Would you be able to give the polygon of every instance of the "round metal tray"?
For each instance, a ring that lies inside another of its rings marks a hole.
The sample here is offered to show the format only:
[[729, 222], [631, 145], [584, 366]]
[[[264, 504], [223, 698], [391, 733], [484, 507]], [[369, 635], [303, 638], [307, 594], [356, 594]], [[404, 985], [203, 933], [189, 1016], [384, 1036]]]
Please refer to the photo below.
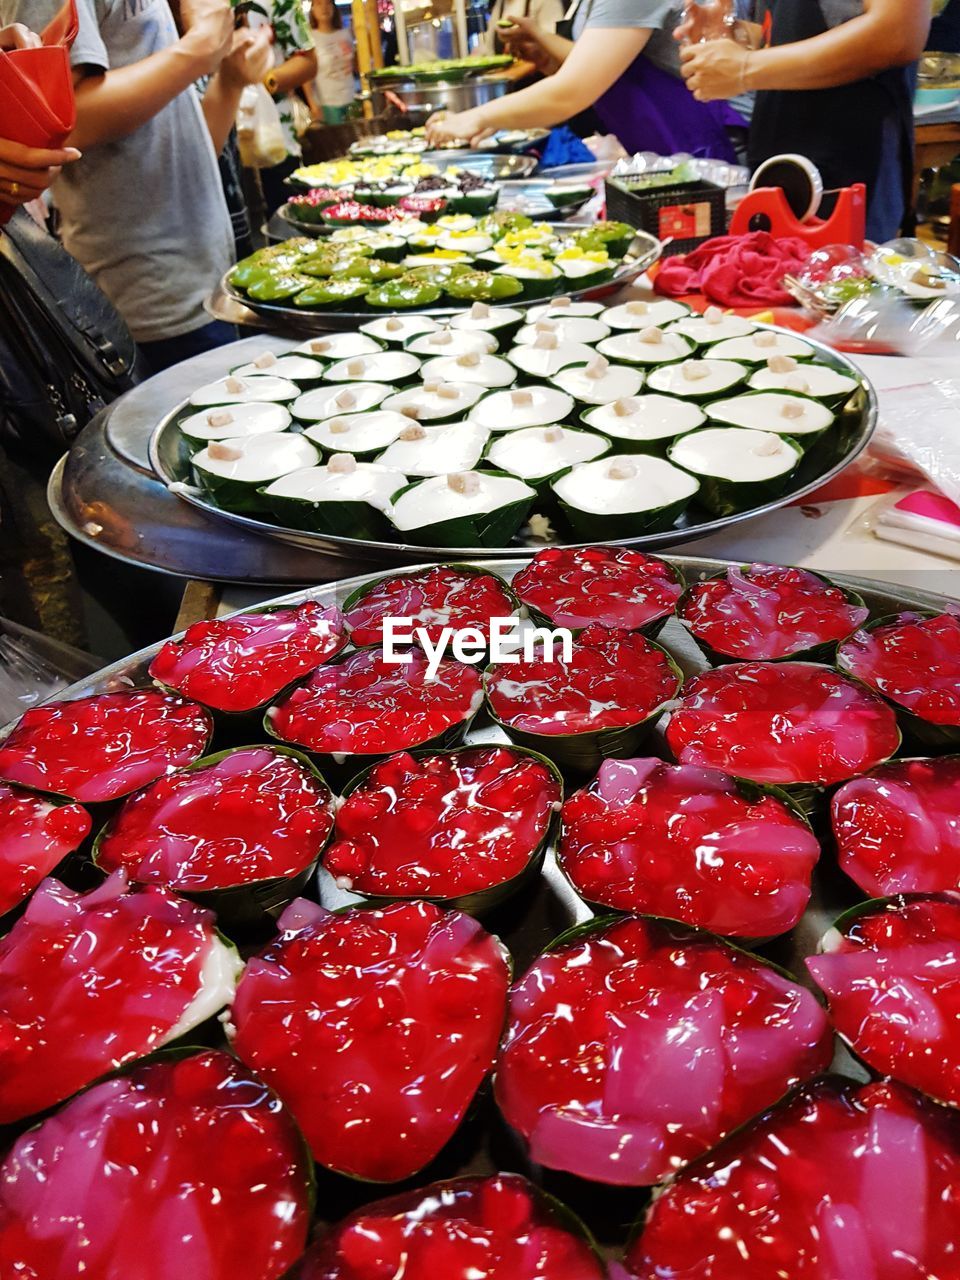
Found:
[[[533, 156], [511, 153], [497, 153], [478, 150], [447, 149], [440, 151], [424, 152], [417, 155], [417, 160], [434, 165], [442, 172], [452, 167], [464, 168], [492, 181], [527, 177], [537, 168], [538, 160]], [[285, 185], [299, 191], [309, 190], [319, 185], [317, 181], [307, 181], [292, 175], [286, 181]]]
[[[442, 561], [459, 561], [480, 557], [486, 560], [507, 560], [526, 549], [537, 550], [547, 544], [529, 535], [501, 548], [435, 547], [357, 539], [291, 529], [245, 515], [228, 512], [214, 505], [205, 495], [192, 489], [184, 491], [180, 486], [191, 481], [175, 421], [187, 402], [183, 402], [164, 417], [150, 439], [149, 456], [154, 471], [167, 486], [175, 485], [177, 496], [215, 518], [250, 533], [257, 533], [292, 546], [387, 565], [418, 563], [426, 555]], [[716, 517], [690, 508], [671, 529], [620, 540], [617, 545], [648, 549], [680, 545], [721, 531], [805, 498], [846, 468], [866, 447], [877, 421], [877, 401], [872, 387], [845, 357], [808, 338], [821, 361], [857, 379], [859, 386], [839, 413], [836, 425], [807, 453], [786, 492], [773, 501], [728, 517]]]

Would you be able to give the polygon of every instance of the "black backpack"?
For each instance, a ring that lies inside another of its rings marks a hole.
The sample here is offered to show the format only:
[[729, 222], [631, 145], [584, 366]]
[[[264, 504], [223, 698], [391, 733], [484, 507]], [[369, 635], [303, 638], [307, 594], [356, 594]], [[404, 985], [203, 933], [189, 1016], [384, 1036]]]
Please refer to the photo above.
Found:
[[118, 312], [74, 258], [26, 213], [19, 210], [0, 233], [0, 443], [52, 462], [68, 448], [78, 433], [100, 409], [141, 380], [137, 346]]

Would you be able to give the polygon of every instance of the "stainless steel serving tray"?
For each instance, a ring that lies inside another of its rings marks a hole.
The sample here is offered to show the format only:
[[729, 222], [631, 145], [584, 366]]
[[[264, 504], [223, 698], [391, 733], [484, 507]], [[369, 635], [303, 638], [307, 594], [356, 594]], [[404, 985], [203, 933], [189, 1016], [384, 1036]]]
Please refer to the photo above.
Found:
[[[498, 549], [470, 547], [426, 547], [410, 544], [355, 539], [291, 529], [248, 516], [229, 512], [214, 505], [206, 495], [178, 487], [191, 479], [175, 422], [184, 407], [184, 401], [163, 418], [150, 440], [149, 455], [154, 472], [169, 486], [176, 485], [178, 496], [215, 519], [225, 521], [249, 533], [257, 533], [292, 546], [386, 565], [415, 564], [428, 555], [438, 560], [459, 561], [480, 557], [492, 561], [506, 561], [526, 549], [537, 550], [547, 544], [530, 536]], [[690, 509], [668, 530], [621, 540], [618, 545], [649, 549], [678, 545], [713, 534], [803, 499], [844, 470], [864, 450], [876, 425], [877, 403], [872, 387], [845, 357], [808, 338], [820, 360], [856, 379], [859, 385], [837, 417], [837, 424], [806, 454], [788, 490], [777, 499], [744, 512], [718, 518]]]

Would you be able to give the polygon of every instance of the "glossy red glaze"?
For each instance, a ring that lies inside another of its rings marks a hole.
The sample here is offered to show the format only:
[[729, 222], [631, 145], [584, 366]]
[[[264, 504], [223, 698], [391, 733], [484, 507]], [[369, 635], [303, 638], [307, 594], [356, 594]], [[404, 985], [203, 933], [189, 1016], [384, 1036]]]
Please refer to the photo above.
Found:
[[403, 752], [372, 767], [364, 782], [344, 800], [337, 813], [334, 839], [324, 855], [323, 865], [341, 883], [357, 893], [452, 898], [498, 886], [522, 874], [544, 837], [563, 792], [554, 774], [540, 761], [506, 746], [475, 747], [418, 758]]
[[831, 803], [831, 822], [841, 868], [872, 898], [900, 893], [935, 892], [960, 888], [960, 756], [904, 760], [883, 765], [864, 776], [852, 779], [836, 792]]
[[960, 894], [891, 899], [841, 924], [842, 934], [832, 929], [823, 940], [824, 953], [807, 959], [807, 969], [827, 996], [832, 1023], [858, 1055], [880, 1074], [889, 1075], [940, 1100], [960, 1105]]
[[722, 655], [744, 660], [776, 660], [826, 644], [844, 640], [867, 620], [869, 611], [848, 601], [843, 592], [811, 572], [798, 568], [755, 564], [745, 570], [734, 566], [722, 576], [693, 585], [680, 615], [693, 634]]
[[96, 855], [98, 864], [108, 872], [122, 867], [134, 881], [166, 884], [189, 893], [246, 885], [276, 877], [295, 876], [310, 867], [317, 857], [332, 827], [332, 794], [306, 765], [271, 746], [237, 748], [220, 759], [160, 780], [126, 801], [101, 834]]
[[92, 1087], [16, 1142], [0, 1168], [0, 1274], [24, 1280], [276, 1280], [298, 1259], [305, 1245], [309, 1219], [309, 1159], [294, 1125], [279, 1101], [252, 1072], [222, 1051], [206, 1051], [178, 1061], [159, 1061]]
[[539, 1192], [525, 1179], [512, 1173], [445, 1181], [368, 1205], [342, 1221], [308, 1253], [296, 1273], [296, 1280], [391, 1280], [408, 1276], [413, 1280], [583, 1280], [604, 1280], [604, 1269], [583, 1239], [566, 1230]]
[[672, 615], [683, 588], [674, 570], [664, 561], [656, 557], [624, 548], [598, 546], [582, 548], [549, 548], [539, 551], [525, 568], [514, 577], [512, 586], [523, 602], [535, 608], [555, 625], [577, 630], [595, 624], [627, 630], [639, 630]]
[[615, 921], [539, 957], [511, 991], [509, 1024], [496, 1071], [496, 1097], [507, 1121], [526, 1138], [533, 1161], [599, 1182], [638, 1186], [659, 1182], [800, 1082], [826, 1069], [832, 1057], [832, 1036], [823, 1010], [810, 993], [751, 955], [677, 926], [640, 918]]
[[492, 712], [503, 724], [518, 731], [552, 736], [626, 727], [642, 723], [676, 695], [681, 681], [664, 651], [637, 633], [591, 625], [572, 644], [571, 661], [565, 661], [558, 646], [550, 662], [543, 657], [498, 665], [489, 670], [486, 679], [487, 699]]
[[671, 766], [657, 759], [605, 760], [594, 782], [565, 801], [559, 862], [576, 889], [587, 901], [625, 911], [672, 918], [725, 935], [759, 938], [780, 934], [796, 925], [809, 899], [812, 870], [819, 858], [819, 845], [810, 828], [779, 800], [766, 794], [748, 799], [729, 775], [692, 766]]
[[154, 690], [136, 690], [97, 695], [72, 701], [48, 703], [27, 711], [0, 745], [0, 779], [85, 802], [103, 802], [123, 796], [177, 768], [191, 764], [205, 752], [213, 729], [209, 712], [194, 703]]
[[444, 627], [462, 628], [476, 627], [488, 634], [491, 618], [509, 618], [516, 608], [502, 582], [492, 574], [470, 574], [454, 567], [436, 566], [420, 573], [398, 575], [381, 581], [346, 612], [345, 619], [353, 642], [357, 647], [383, 644], [383, 619], [388, 618], [408, 620], [414, 628], [425, 627], [432, 642], [437, 643]]
[[900, 740], [894, 713], [879, 697], [826, 667], [810, 663], [753, 663], [734, 663], [696, 676], [684, 686], [681, 707], [671, 716], [666, 735], [671, 750], [680, 763], [720, 769], [734, 775], [763, 783], [833, 785], [884, 762], [898, 748]]
[[129, 891], [121, 874], [106, 881], [102, 887], [81, 896], [52, 878], [41, 885], [13, 929], [0, 942], [0, 1123], [8, 1123], [46, 1109], [123, 1064], [156, 1049], [170, 1035], [201, 988], [203, 964], [216, 938], [212, 915], [160, 888]]
[[308, 601], [298, 606], [198, 622], [189, 627], [180, 641], [167, 641], [150, 665], [149, 674], [159, 682], [213, 709], [233, 713], [250, 711], [268, 703], [287, 686], [318, 667], [347, 644], [339, 610]]
[[687, 1170], [653, 1204], [646, 1229], [627, 1253], [627, 1272], [614, 1268], [613, 1280], [800, 1280], [952, 1280], [957, 1276], [957, 1223], [960, 1216], [960, 1118], [893, 1083], [861, 1085], [835, 1078], [814, 1083], [719, 1147], [710, 1157]]
[[86, 810], [75, 804], [56, 805], [45, 797], [0, 783], [0, 916], [17, 905], [69, 854], [75, 851], [89, 834], [92, 820]]
[[932, 724], [960, 727], [960, 617], [951, 613], [928, 619], [905, 613], [892, 623], [867, 632], [859, 632], [842, 646], [837, 660], [841, 667], [895, 703]]
[[385, 754], [421, 745], [473, 716], [482, 699], [480, 675], [474, 667], [443, 659], [433, 680], [427, 678], [427, 659], [418, 650], [407, 654], [408, 663], [387, 663], [378, 651], [357, 651], [344, 660], [319, 669], [306, 682], [286, 695], [267, 712], [269, 727], [278, 738], [319, 753], [340, 754]]
[[259, 1072], [289, 1106], [320, 1165], [367, 1180], [389, 1182], [407, 1178], [427, 1164], [453, 1135], [479, 1086], [492, 1067], [504, 1021], [509, 977], [508, 961], [501, 944], [468, 915], [444, 912], [427, 902], [393, 904], [380, 910], [352, 909], [340, 914], [321, 913], [310, 923], [301, 923], [312, 904], [294, 904], [297, 916], [284, 916], [285, 932], [261, 956], [251, 959], [238, 989], [232, 1013], [236, 1053]]

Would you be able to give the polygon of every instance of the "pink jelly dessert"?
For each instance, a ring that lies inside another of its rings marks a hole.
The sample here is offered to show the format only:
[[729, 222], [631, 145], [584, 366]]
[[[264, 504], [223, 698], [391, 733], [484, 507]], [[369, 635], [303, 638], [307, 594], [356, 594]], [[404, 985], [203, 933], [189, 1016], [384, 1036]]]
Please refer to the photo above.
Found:
[[435, 1156], [457, 1129], [476, 1091], [493, 1066], [505, 1015], [510, 960], [501, 944], [469, 916], [424, 902], [398, 903], [376, 910], [361, 908], [334, 914], [300, 899], [281, 918], [282, 935], [261, 956], [250, 959], [233, 1004], [234, 1047], [239, 1057], [257, 1070], [290, 1108], [320, 1165], [369, 1181], [398, 1181], [414, 1174]]
[[900, 738], [893, 712], [879, 697], [827, 667], [802, 662], [774, 663], [751, 662], [730, 664], [695, 677], [684, 686], [681, 706], [673, 714], [667, 729], [667, 741], [678, 762], [719, 769], [739, 777], [775, 785], [808, 784], [827, 786], [841, 782], [886, 760], [899, 746]]
[[672, 615], [683, 588], [678, 572], [666, 562], [654, 556], [625, 548], [597, 546], [581, 548], [549, 548], [539, 551], [527, 566], [514, 577], [512, 586], [522, 600], [556, 625], [578, 630], [594, 623], [630, 631], [653, 628]]
[[848, 782], [834, 794], [831, 805], [832, 829], [841, 868], [871, 897], [914, 892], [937, 892], [960, 887], [960, 756], [946, 756], [941, 758], [897, 760]]
[[814, 573], [798, 568], [758, 564], [729, 568], [726, 573], [694, 585], [688, 593], [679, 615], [696, 639], [722, 658], [765, 660], [782, 659], [846, 639], [866, 621], [870, 611], [846, 593]]
[[300, 605], [198, 622], [188, 628], [182, 639], [167, 641], [152, 662], [148, 672], [158, 682], [216, 710], [235, 713], [246, 712], [264, 706], [290, 684], [308, 674], [339, 651], [347, 642], [339, 610], [308, 601]]
[[267, 728], [278, 738], [315, 752], [335, 755], [386, 754], [424, 744], [465, 723], [475, 714], [482, 702], [481, 680], [476, 668], [451, 660], [442, 660], [434, 678], [428, 678], [428, 659], [417, 650], [404, 654], [404, 662], [390, 663], [377, 650], [362, 651], [317, 670], [307, 681], [289, 693], [267, 711]]
[[497, 1174], [484, 1177], [465, 1177], [434, 1184], [365, 1206], [341, 1222], [311, 1249], [296, 1272], [296, 1280], [386, 1280], [408, 1275], [411, 1280], [594, 1280], [604, 1280], [604, 1269], [586, 1242], [560, 1221], [554, 1209], [528, 1180], [514, 1174]]
[[537, 1163], [600, 1182], [636, 1186], [659, 1182], [800, 1082], [827, 1068], [832, 1056], [832, 1036], [823, 1010], [807, 990], [750, 954], [678, 925], [637, 918], [588, 926], [537, 959], [511, 992], [509, 1024], [496, 1071], [496, 1096], [506, 1119], [528, 1142], [531, 1158]]
[[15, 1143], [0, 1167], [0, 1275], [36, 1280], [277, 1280], [300, 1257], [306, 1242], [310, 1212], [310, 1160], [287, 1110], [255, 1074], [223, 1051], [209, 1051], [143, 1065], [89, 1089]]
[[212, 914], [158, 887], [130, 890], [121, 872], [83, 896], [52, 879], [41, 884], [13, 929], [0, 941], [0, 1125], [46, 1109], [123, 1064], [152, 1051], [211, 1017], [230, 1002], [239, 965], [236, 953], [217, 937]]
[[323, 864], [342, 886], [360, 894], [451, 899], [491, 889], [517, 879], [539, 853], [562, 798], [562, 787], [555, 773], [539, 759], [514, 748], [489, 745], [416, 758], [403, 752], [373, 766], [357, 788], [345, 797], [337, 812], [334, 838], [324, 855]]
[[807, 1086], [686, 1171], [652, 1204], [645, 1231], [627, 1251], [627, 1270], [612, 1269], [613, 1280], [806, 1280], [952, 1280], [957, 1276], [957, 1224], [960, 1213], [960, 1117], [891, 1082], [863, 1085], [833, 1077]]
[[345, 616], [352, 642], [359, 647], [383, 644], [384, 618], [403, 619], [414, 628], [425, 628], [432, 643], [437, 643], [444, 627], [475, 628], [488, 635], [491, 618], [509, 618], [515, 612], [516, 605], [504, 583], [491, 573], [473, 573], [457, 567], [436, 566], [428, 570], [382, 579], [346, 609]]
[[950, 613], [932, 617], [905, 613], [869, 631], [859, 632], [843, 645], [838, 652], [838, 666], [924, 721], [939, 726], [960, 726], [960, 616]]
[[939, 1100], [960, 1105], [960, 894], [890, 899], [855, 911], [822, 939], [822, 953], [805, 961], [810, 973], [827, 996], [832, 1024], [860, 1057], [880, 1074], [890, 1075]]
[[754, 938], [769, 937], [793, 928], [809, 901], [812, 871], [819, 857], [819, 844], [809, 827], [784, 802], [717, 771], [649, 759], [605, 760], [592, 784], [565, 800], [559, 863], [580, 895], [589, 902], [629, 912], [672, 918], [722, 934]]
[[209, 712], [177, 696], [153, 690], [136, 690], [97, 695], [72, 701], [48, 703], [27, 711], [0, 745], [0, 779], [85, 802], [111, 801], [201, 757], [207, 748], [213, 728]]
[[75, 851], [90, 833], [91, 819], [86, 810], [75, 804], [56, 804], [46, 797], [0, 783], [0, 916], [17, 905], [69, 854]]
[[317, 858], [333, 826], [333, 796], [317, 773], [299, 758], [267, 745], [226, 751], [199, 763], [198, 767], [159, 780], [126, 801], [98, 838], [95, 854], [98, 865], [109, 871], [121, 868], [136, 881], [165, 884], [182, 891], [195, 893], [247, 885], [276, 878], [297, 876], [307, 871]]
[[570, 662], [557, 649], [549, 662], [545, 654], [531, 660], [499, 664], [487, 670], [486, 699], [494, 716], [505, 726], [523, 733], [554, 736], [589, 732], [638, 725], [654, 715], [677, 693], [682, 679], [666, 652], [638, 633], [594, 625], [585, 629], [573, 643]]

